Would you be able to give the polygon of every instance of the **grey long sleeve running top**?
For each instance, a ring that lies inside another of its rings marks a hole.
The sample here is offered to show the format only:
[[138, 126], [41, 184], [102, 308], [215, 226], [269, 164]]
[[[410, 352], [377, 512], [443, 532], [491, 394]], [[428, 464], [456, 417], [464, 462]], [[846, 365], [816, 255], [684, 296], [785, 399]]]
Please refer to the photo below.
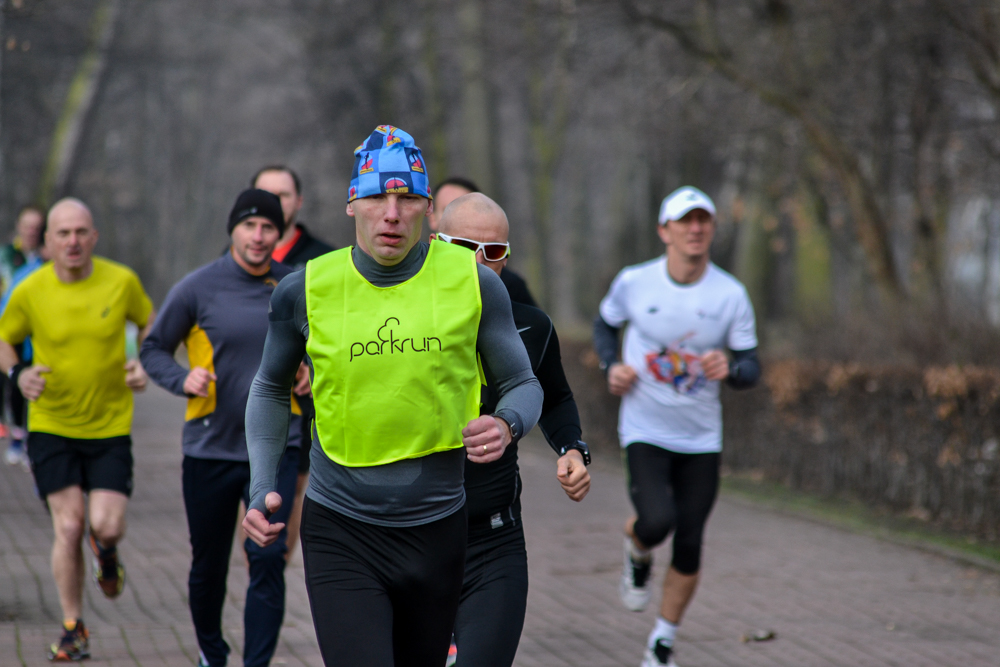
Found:
[[[327, 456], [320, 445], [311, 448], [311, 472], [307, 495], [312, 500], [357, 520], [379, 525], [404, 527], [429, 523], [456, 512], [466, 502], [463, 481], [465, 450], [461, 448], [373, 467], [350, 467], [338, 465]], [[264, 497], [275, 488], [275, 476], [288, 432], [289, 398], [296, 368], [304, 356], [309, 330], [306, 307], [304, 270], [284, 278], [272, 296], [268, 332], [261, 364], [251, 388], [246, 415], [246, 428], [251, 467], [251, 508], [265, 512]], [[476, 348], [492, 372], [500, 398], [495, 413], [524, 434], [534, 426], [541, 412], [543, 394], [513, 320], [510, 301], [502, 281], [490, 270], [480, 265], [479, 272], [482, 308]], [[360, 274], [375, 286], [386, 287], [398, 284], [416, 275], [427, 257], [428, 245], [420, 242], [398, 265], [385, 268], [355, 246], [351, 257]]]

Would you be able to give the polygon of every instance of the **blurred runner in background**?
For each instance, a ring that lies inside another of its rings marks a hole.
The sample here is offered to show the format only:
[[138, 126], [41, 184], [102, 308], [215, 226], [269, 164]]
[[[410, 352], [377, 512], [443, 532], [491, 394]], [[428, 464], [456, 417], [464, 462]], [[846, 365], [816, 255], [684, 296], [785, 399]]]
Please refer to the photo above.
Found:
[[[64, 635], [50, 647], [49, 659], [60, 661], [78, 660], [89, 656], [89, 634], [81, 619], [84, 561], [81, 547], [88, 515], [90, 523], [89, 544], [95, 555], [94, 574], [101, 591], [111, 599], [122, 593], [126, 573], [115, 548], [125, 532], [125, 509], [134, 484], [130, 434], [133, 411], [132, 391], [144, 390], [147, 378], [138, 360], [125, 360], [125, 322], [132, 321], [145, 333], [153, 319], [152, 305], [134, 271], [92, 254], [99, 236], [89, 210], [81, 201], [69, 198], [58, 201], [49, 212], [45, 243], [53, 261], [30, 275], [14, 289], [0, 321], [0, 366], [30, 402], [28, 452], [38, 491], [51, 513], [55, 537], [52, 555], [52, 565], [64, 618]], [[32, 366], [21, 362], [14, 347], [31, 336], [34, 355]]]
[[306, 262], [333, 250], [333, 247], [311, 234], [304, 224], [298, 221], [298, 215], [304, 202], [300, 177], [290, 168], [283, 165], [270, 165], [259, 170], [251, 181], [251, 187], [261, 189], [272, 193], [279, 197], [285, 221], [285, 229], [272, 254], [273, 259], [290, 267], [294, 270], [299, 270], [305, 267]]
[[[3, 295], [3, 302], [0, 306], [0, 313], [5, 307], [14, 286], [42, 264], [40, 254], [45, 224], [45, 213], [40, 207], [29, 205], [22, 208], [17, 218], [16, 235], [13, 242], [0, 249], [0, 291]], [[11, 465], [28, 465], [24, 441], [26, 437], [25, 424], [25, 403], [18, 387], [3, 377], [0, 381], [4, 390], [3, 401], [7, 423], [0, 423], [0, 438], [7, 435], [9, 423], [10, 442], [5, 455], [6, 462]], [[23, 361], [30, 361], [30, 341], [26, 341], [17, 351]]]
[[[192, 563], [189, 578], [189, 603], [200, 650], [199, 665], [214, 667], [226, 666], [229, 650], [221, 626], [227, 576], [239, 502], [249, 503], [250, 472], [244, 423], [250, 385], [261, 360], [267, 329], [269, 302], [277, 283], [293, 270], [270, 259], [285, 226], [279, 197], [263, 190], [248, 189], [239, 195], [229, 216], [230, 252], [187, 275], [170, 290], [157, 322], [141, 349], [141, 357], [154, 381], [174, 394], [188, 397], [183, 434], [182, 486], [192, 549]], [[274, 543], [263, 548], [246, 539], [244, 546], [249, 562], [249, 583], [244, 611], [244, 666], [251, 667], [267, 666], [274, 652], [284, 614], [286, 533], [282, 532]], [[275, 483], [282, 493], [293, 495], [298, 467], [300, 429], [295, 402], [289, 428], [289, 446], [276, 470]], [[174, 353], [182, 342], [188, 350], [189, 370], [176, 363]], [[278, 516], [286, 521], [287, 509]]]
[[18, 215], [16, 226], [16, 234], [12, 242], [0, 248], [0, 280], [2, 280], [2, 289], [5, 293], [11, 286], [14, 273], [20, 268], [37, 256], [37, 251], [43, 241], [42, 236], [45, 223], [45, 213], [43, 209], [34, 205], [29, 205], [22, 208]]
[[[710, 249], [716, 226], [714, 202], [700, 190], [683, 186], [662, 201], [657, 234], [666, 246], [665, 256], [621, 270], [601, 304], [594, 328], [595, 345], [612, 394], [622, 397], [618, 431], [625, 456], [627, 485], [637, 516], [627, 521], [620, 595], [626, 608], [641, 612], [650, 601], [652, 550], [673, 533], [673, 559], [665, 578], [659, 617], [647, 643], [643, 667], [674, 666], [673, 649], [676, 630], [695, 592], [699, 577], [703, 531], [717, 494], [722, 443], [722, 416], [719, 392], [722, 380], [734, 388], [751, 388], [760, 376], [753, 308], [744, 286], [710, 261]], [[617, 354], [619, 329], [626, 326], [621, 362]]]

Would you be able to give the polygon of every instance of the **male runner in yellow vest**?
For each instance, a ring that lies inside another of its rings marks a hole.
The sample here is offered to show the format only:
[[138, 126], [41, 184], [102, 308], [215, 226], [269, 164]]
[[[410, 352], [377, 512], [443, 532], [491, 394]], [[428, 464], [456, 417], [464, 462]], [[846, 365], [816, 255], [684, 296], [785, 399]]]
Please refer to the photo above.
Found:
[[[465, 491], [462, 483], [465, 458], [484, 462], [498, 459], [512, 439], [532, 428], [541, 410], [542, 392], [515, 327], [506, 290], [495, 273], [477, 264], [471, 252], [442, 242], [420, 243], [421, 222], [431, 208], [423, 157], [408, 133], [381, 125], [356, 150], [346, 213], [354, 218], [358, 245], [324, 255], [282, 281], [272, 296], [267, 341], [247, 407], [247, 436], [252, 478], [250, 507], [243, 525], [249, 538], [266, 545], [282, 528], [265, 519], [282, 501], [274, 491], [274, 475], [286, 440], [289, 397], [297, 366], [307, 352], [312, 372], [316, 420], [311, 472], [302, 513], [302, 543], [310, 605], [325, 665], [378, 667], [444, 665], [461, 590], [466, 540]], [[480, 373], [477, 352], [493, 371], [501, 398], [493, 415], [479, 416]]]
[[[266, 515], [277, 510], [282, 500], [274, 490], [275, 471], [285, 445], [289, 397], [297, 366], [307, 352], [312, 372], [316, 419], [310, 481], [303, 509], [301, 533], [307, 585], [316, 630], [325, 665], [374, 667], [444, 665], [462, 584], [467, 529], [463, 480], [464, 458], [479, 462], [497, 461], [510, 441], [532, 428], [539, 415], [543, 396], [515, 327], [506, 290], [495, 273], [479, 265], [467, 250], [441, 242], [420, 243], [421, 220], [432, 209], [423, 157], [410, 136], [393, 126], [379, 126], [357, 149], [346, 211], [356, 222], [357, 246], [329, 253], [281, 282], [272, 297], [267, 342], [247, 407], [247, 436], [252, 475], [251, 503], [243, 525], [249, 537], [264, 545], [275, 538], [283, 524], [269, 524]], [[500, 399], [494, 414], [479, 416], [481, 376], [477, 355], [492, 369]]]
[[[88, 633], [81, 619], [84, 561], [81, 546], [89, 512], [90, 528], [89, 545], [96, 555], [95, 576], [103, 593], [110, 598], [118, 597], [125, 583], [125, 572], [117, 556], [116, 545], [124, 534], [126, 502], [132, 491], [131, 431], [133, 408], [132, 392], [144, 389], [147, 380], [139, 360], [126, 361], [125, 326], [127, 319], [141, 327], [140, 342], [152, 323], [152, 304], [135, 273], [127, 267], [92, 255], [98, 236], [89, 209], [77, 199], [62, 199], [49, 210], [45, 243], [53, 260], [17, 285], [0, 320], [0, 365], [29, 401], [28, 453], [37, 488], [51, 513], [55, 536], [52, 554], [52, 566], [64, 618], [64, 637], [50, 647], [49, 660], [76, 661], [89, 656]], [[13, 346], [31, 337], [34, 353], [34, 365], [20, 364]]]

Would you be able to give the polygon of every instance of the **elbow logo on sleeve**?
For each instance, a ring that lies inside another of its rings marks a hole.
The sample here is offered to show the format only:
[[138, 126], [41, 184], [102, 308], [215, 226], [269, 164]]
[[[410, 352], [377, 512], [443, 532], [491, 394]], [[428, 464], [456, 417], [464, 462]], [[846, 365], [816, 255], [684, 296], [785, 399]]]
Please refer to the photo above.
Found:
[[390, 317], [385, 320], [385, 323], [376, 330], [375, 339], [365, 342], [358, 341], [350, 343], [349, 354], [349, 361], [364, 356], [374, 356], [400, 354], [409, 354], [434, 351], [442, 352], [442, 341], [436, 337], [423, 336], [419, 337], [410, 336], [404, 337], [397, 333], [397, 327], [401, 326], [400, 320], [395, 317]]

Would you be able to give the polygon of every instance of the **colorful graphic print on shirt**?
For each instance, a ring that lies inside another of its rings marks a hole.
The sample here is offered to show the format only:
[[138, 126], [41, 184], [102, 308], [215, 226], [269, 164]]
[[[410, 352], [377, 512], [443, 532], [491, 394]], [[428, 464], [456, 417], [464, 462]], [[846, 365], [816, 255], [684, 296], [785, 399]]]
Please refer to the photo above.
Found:
[[701, 367], [700, 356], [685, 349], [684, 342], [696, 334], [691, 332], [683, 337], [669, 344], [659, 352], [651, 352], [646, 355], [647, 368], [658, 381], [669, 384], [679, 393], [691, 395], [696, 393], [706, 384], [707, 380]]

